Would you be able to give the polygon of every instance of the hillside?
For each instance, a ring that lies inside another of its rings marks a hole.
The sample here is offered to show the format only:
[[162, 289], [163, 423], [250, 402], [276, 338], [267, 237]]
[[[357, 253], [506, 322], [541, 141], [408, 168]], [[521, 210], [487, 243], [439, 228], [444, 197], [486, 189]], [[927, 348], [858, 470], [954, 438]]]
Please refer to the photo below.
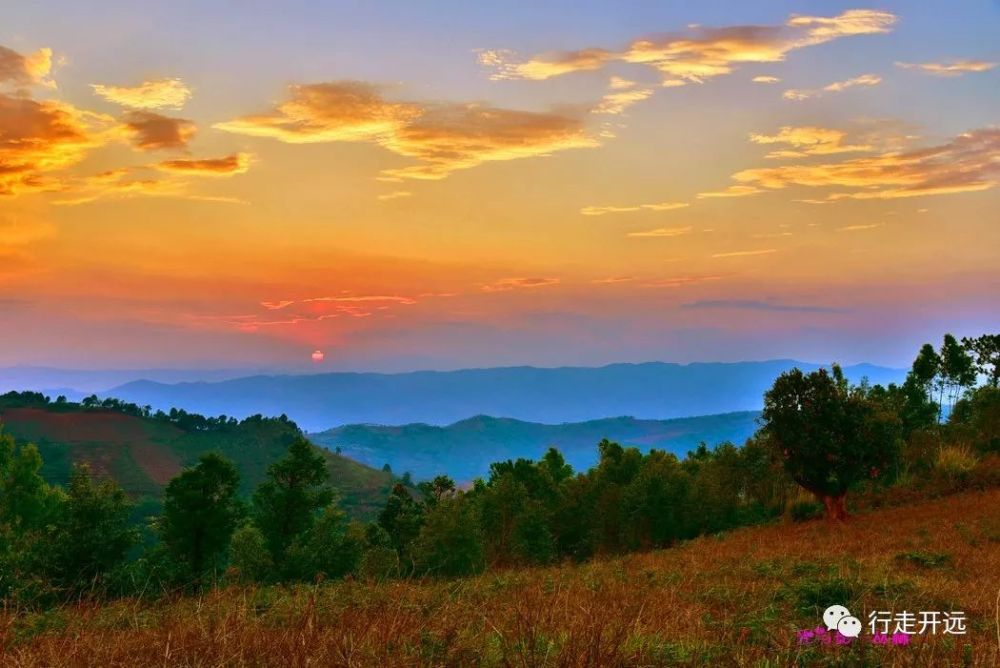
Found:
[[[11, 643], [0, 643], [0, 663], [21, 666], [107, 665], [349, 665], [622, 666], [793, 665], [996, 666], [1000, 656], [997, 639], [997, 574], [1000, 570], [1000, 490], [960, 495], [860, 516], [845, 525], [831, 527], [822, 522], [738, 530], [723, 536], [700, 538], [676, 548], [589, 563], [497, 573], [461, 580], [349, 581], [297, 588], [221, 589], [201, 597], [149, 602], [126, 600], [97, 607], [91, 604], [18, 617], [0, 611], [0, 629], [10, 628]], [[867, 628], [868, 612], [962, 611], [967, 621], [965, 635], [929, 634], [908, 636], [906, 645], [874, 643]], [[797, 633], [820, 625], [824, 608], [843, 604], [865, 624], [862, 636], [846, 645], [799, 642]]]
[[585, 470], [597, 461], [595, 444], [606, 438], [645, 450], [653, 448], [670, 451], [682, 456], [703, 441], [711, 445], [726, 441], [740, 444], [755, 431], [757, 412], [739, 412], [726, 414], [667, 420], [645, 420], [623, 417], [554, 425], [526, 422], [512, 419], [478, 416], [443, 427], [421, 424], [399, 426], [349, 425], [309, 435], [312, 440], [331, 449], [338, 448], [346, 456], [374, 467], [380, 467], [387, 462], [396, 473], [410, 471], [416, 479], [427, 479], [444, 472], [461, 482], [486, 475], [492, 462], [520, 457], [538, 459], [550, 445], [557, 447], [576, 470]]
[[[195, 463], [200, 455], [209, 451], [220, 452], [234, 462], [241, 475], [243, 493], [248, 495], [264, 478], [267, 466], [282, 456], [291, 438], [297, 430], [294, 424], [280, 420], [254, 419], [208, 431], [184, 428], [166, 421], [126, 414], [112, 409], [80, 409], [76, 404], [37, 406], [5, 406], [0, 402], [0, 421], [5, 431], [21, 442], [33, 442], [39, 447], [43, 460], [43, 476], [51, 483], [65, 484], [73, 462], [87, 462], [96, 473], [113, 477], [132, 497], [153, 505], [170, 479], [184, 467]], [[327, 459], [333, 485], [340, 491], [343, 506], [355, 516], [368, 517], [381, 508], [392, 484], [392, 476], [323, 449]]]
[[[779, 374], [795, 366], [809, 372], [818, 366], [786, 359], [760, 362], [673, 364], [664, 363], [618, 364], [595, 368], [579, 367], [544, 368], [526, 367], [474, 369], [442, 372], [428, 371], [395, 374], [355, 373], [256, 376], [223, 381], [168, 384], [149, 381], [126, 383], [102, 394], [164, 410], [175, 407], [208, 415], [288, 415], [307, 431], [318, 431], [345, 424], [398, 424], [421, 423], [443, 426], [476, 415], [489, 415], [543, 423], [578, 422], [628, 414], [642, 419], [663, 419], [761, 409], [761, 396]], [[898, 382], [906, 375], [903, 371], [869, 365], [845, 366], [846, 377], [855, 382], [866, 376], [874, 383]]]

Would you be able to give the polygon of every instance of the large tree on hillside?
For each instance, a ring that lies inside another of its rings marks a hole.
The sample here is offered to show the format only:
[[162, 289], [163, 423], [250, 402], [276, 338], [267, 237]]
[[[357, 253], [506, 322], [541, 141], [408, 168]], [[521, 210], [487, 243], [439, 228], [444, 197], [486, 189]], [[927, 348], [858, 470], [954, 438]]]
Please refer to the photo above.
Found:
[[328, 485], [329, 477], [326, 461], [320, 452], [305, 438], [297, 437], [289, 446], [286, 456], [268, 467], [267, 480], [258, 487], [253, 496], [253, 503], [256, 523], [264, 535], [275, 564], [281, 564], [286, 552], [293, 542], [312, 527], [320, 511], [332, 503], [334, 499], [334, 490]]
[[164, 508], [159, 527], [162, 540], [168, 552], [176, 562], [186, 567], [199, 583], [206, 572], [221, 566], [221, 561], [228, 548], [232, 534], [244, 510], [238, 498], [239, 475], [232, 463], [218, 454], [210, 453], [202, 456], [195, 467], [187, 469], [171, 480], [165, 491]]
[[851, 486], [863, 479], [878, 477], [897, 460], [899, 447], [899, 419], [882, 404], [872, 398], [865, 387], [850, 388], [839, 367], [835, 364], [831, 373], [824, 369], [807, 374], [797, 369], [781, 374], [764, 397], [763, 432], [774, 453], [781, 461], [792, 479], [823, 501], [829, 519], [843, 520], [847, 517], [845, 498]]

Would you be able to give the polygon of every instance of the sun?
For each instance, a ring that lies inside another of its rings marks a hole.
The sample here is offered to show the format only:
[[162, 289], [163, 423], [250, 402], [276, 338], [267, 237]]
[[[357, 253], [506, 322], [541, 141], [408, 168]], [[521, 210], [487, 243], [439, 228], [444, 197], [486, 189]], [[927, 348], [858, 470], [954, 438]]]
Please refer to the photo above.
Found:
[[325, 358], [325, 354], [320, 350], [315, 350], [311, 355], [312, 361], [317, 363], [322, 362]]

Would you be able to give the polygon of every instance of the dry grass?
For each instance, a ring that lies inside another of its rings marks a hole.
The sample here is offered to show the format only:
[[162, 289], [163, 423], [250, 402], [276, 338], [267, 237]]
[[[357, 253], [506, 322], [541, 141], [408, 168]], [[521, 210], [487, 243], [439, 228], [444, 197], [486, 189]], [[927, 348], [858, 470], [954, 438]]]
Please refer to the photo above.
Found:
[[[1000, 489], [859, 516], [845, 526], [830, 527], [822, 522], [736, 531], [720, 538], [703, 538], [674, 549], [573, 566], [496, 573], [462, 580], [370, 583], [351, 581], [298, 588], [226, 589], [195, 598], [156, 602], [122, 601], [102, 606], [77, 605], [44, 614], [0, 617], [0, 666], [418, 666], [651, 666], [656, 665], [777, 666], [795, 665], [990, 666], [999, 665], [997, 608], [1000, 591]], [[881, 646], [859, 641], [845, 647], [797, 644], [795, 631], [817, 626], [823, 607], [843, 603], [865, 622], [868, 610], [962, 610], [969, 619], [967, 636], [915, 636], [908, 646]]]

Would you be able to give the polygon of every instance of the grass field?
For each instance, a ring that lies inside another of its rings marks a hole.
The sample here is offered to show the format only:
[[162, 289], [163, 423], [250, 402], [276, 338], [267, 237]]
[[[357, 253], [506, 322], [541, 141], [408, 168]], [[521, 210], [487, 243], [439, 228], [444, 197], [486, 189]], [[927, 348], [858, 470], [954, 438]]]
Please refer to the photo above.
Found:
[[[492, 573], [470, 579], [372, 582], [349, 581], [294, 588], [225, 588], [204, 595], [153, 602], [126, 600], [102, 605], [74, 604], [47, 613], [17, 614], [8, 610], [0, 620], [0, 666], [91, 666], [179, 665], [194, 666], [394, 666], [398, 665], [581, 666], [948, 666], [994, 666], [999, 664], [1000, 542], [1000, 490], [977, 492], [857, 516], [841, 527], [817, 522], [739, 530], [723, 536], [701, 538], [672, 549], [575, 565]], [[867, 626], [868, 611], [963, 611], [968, 621], [966, 635], [915, 635], [906, 646], [873, 644], [868, 634], [846, 646], [798, 643], [797, 631], [817, 627], [825, 607], [844, 604]]]

